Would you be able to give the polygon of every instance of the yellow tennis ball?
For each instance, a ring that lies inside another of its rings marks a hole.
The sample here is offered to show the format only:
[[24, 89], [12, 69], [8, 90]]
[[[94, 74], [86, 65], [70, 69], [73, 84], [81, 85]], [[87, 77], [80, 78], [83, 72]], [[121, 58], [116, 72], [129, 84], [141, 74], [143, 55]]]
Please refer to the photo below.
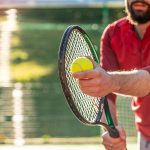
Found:
[[85, 71], [88, 70], [93, 70], [94, 67], [92, 62], [89, 58], [85, 57], [79, 57], [74, 60], [73, 61], [71, 65], [71, 68], [70, 69], [72, 73]]

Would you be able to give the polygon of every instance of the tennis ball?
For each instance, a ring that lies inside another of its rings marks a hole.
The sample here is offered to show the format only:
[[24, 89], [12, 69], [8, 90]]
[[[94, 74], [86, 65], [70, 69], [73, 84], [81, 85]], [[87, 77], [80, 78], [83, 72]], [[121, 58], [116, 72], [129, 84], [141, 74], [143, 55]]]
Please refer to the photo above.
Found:
[[94, 67], [92, 62], [89, 58], [85, 57], [79, 57], [74, 60], [73, 61], [71, 65], [70, 69], [72, 73], [85, 71], [88, 70], [93, 70]]

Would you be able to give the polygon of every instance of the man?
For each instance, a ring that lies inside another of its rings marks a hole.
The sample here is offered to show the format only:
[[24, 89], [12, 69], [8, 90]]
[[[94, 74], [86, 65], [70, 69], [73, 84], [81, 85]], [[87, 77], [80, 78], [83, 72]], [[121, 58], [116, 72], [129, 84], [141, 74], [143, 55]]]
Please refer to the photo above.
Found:
[[[97, 96], [106, 95], [111, 92], [121, 93], [128, 95], [137, 96], [132, 98], [132, 110], [134, 111], [136, 120], [135, 121], [138, 132], [139, 139], [139, 150], [150, 150], [150, 118], [149, 114], [150, 102], [150, 92], [149, 88], [150, 84], [149, 79], [149, 72], [148, 74], [150, 63], [150, 0], [125, 0], [126, 7], [126, 11], [128, 15], [126, 18], [123, 18], [107, 26], [102, 36], [101, 41], [101, 64], [104, 69], [110, 72], [106, 73], [104, 70], [97, 66], [93, 71], [82, 72], [78, 74], [74, 74], [74, 77], [79, 79], [79, 83], [82, 91], [87, 94], [93, 96]], [[111, 150], [125, 150], [125, 143], [126, 145], [125, 136], [125, 132], [121, 127], [117, 127], [120, 133], [120, 138], [114, 139], [109, 136], [106, 131], [103, 135], [103, 143], [106, 149]], [[116, 97], [114, 94], [110, 94], [106, 97], [110, 100], [111, 108], [115, 108], [115, 102]], [[105, 81], [103, 77], [107, 77], [108, 81], [107, 83], [113, 83], [108, 86]], [[121, 71], [121, 70], [126, 72], [111, 72], [112, 71]], [[115, 109], [113, 111], [115, 115]], [[114, 81], [111, 80], [113, 77]]]

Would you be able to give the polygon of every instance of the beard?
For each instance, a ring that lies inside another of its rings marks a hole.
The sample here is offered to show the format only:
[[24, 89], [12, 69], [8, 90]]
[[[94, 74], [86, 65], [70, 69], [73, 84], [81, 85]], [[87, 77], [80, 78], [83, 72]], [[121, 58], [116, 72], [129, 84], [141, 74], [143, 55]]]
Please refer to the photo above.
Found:
[[[143, 24], [149, 21], [150, 21], [150, 4], [147, 3], [147, 2], [139, 0], [132, 2], [130, 6], [128, 2], [127, 1], [126, 7], [126, 11], [129, 17], [129, 19], [132, 23], [137, 24]], [[140, 11], [136, 11], [132, 9], [134, 8], [132, 7], [134, 3], [136, 3], [137, 2], [141, 2], [147, 5], [148, 7], [147, 11], [145, 12], [138, 10]]]

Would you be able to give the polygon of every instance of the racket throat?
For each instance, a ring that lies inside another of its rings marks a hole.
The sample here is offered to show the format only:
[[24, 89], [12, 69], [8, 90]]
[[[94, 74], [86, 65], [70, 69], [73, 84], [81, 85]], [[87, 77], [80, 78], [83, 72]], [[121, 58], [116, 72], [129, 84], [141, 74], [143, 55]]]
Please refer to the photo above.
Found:
[[115, 125], [111, 115], [108, 102], [106, 97], [104, 97], [104, 102], [105, 108], [104, 109], [106, 117], [107, 122], [109, 126], [113, 128], [114, 126], [115, 128]]
[[[117, 129], [115, 127], [111, 114], [109, 108], [108, 102], [106, 97], [104, 97], [101, 99], [101, 103], [104, 104], [100, 106], [101, 108], [99, 111], [101, 112], [103, 108], [104, 110], [107, 122], [107, 126], [105, 123], [101, 123], [102, 126], [108, 131], [110, 136], [114, 138], [118, 138], [119, 137], [119, 133]], [[100, 119], [101, 116], [99, 114], [97, 118]]]

